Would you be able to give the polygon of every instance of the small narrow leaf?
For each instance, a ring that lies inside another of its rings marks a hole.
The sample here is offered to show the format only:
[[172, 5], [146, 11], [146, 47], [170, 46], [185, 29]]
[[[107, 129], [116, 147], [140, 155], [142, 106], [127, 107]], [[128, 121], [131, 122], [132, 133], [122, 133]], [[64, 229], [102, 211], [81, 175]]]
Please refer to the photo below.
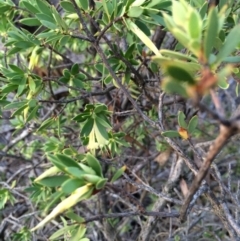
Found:
[[66, 155], [60, 154], [56, 154], [56, 158], [64, 165], [67, 167], [75, 167], [79, 169], [80, 169], [78, 163], [68, 156]]
[[60, 4], [62, 8], [66, 11], [71, 13], [75, 13], [76, 10], [75, 9], [72, 3], [68, 1], [61, 1]]
[[51, 125], [55, 122], [53, 118], [48, 118], [50, 119], [45, 120], [38, 129], [37, 132], [39, 132], [45, 129]]
[[126, 23], [129, 29], [135, 34], [136, 34], [136, 36], [140, 38], [140, 39], [150, 50], [154, 52], [154, 54], [158, 56], [162, 54], [159, 53], [159, 51], [152, 41], [151, 40], [151, 39], [147, 37], [147, 35], [140, 30], [136, 24], [129, 19], [126, 19]]
[[130, 8], [127, 14], [128, 14], [129, 17], [133, 18], [137, 18], [141, 16], [143, 12], [143, 8], [136, 6], [134, 7], [130, 7]]
[[186, 118], [185, 114], [181, 111], [179, 111], [178, 114], [178, 123], [180, 127], [187, 128], [187, 124], [185, 120]]
[[83, 177], [85, 181], [89, 183], [96, 184], [101, 180], [102, 180], [102, 178], [98, 176], [89, 174], [84, 174]]
[[195, 114], [195, 116], [193, 116], [189, 122], [187, 130], [188, 130], [189, 134], [192, 134], [195, 130], [198, 124], [198, 118]]
[[222, 47], [219, 51], [218, 55], [217, 56], [217, 62], [219, 62], [233, 52], [234, 50], [240, 42], [240, 25], [236, 25], [231, 31], [226, 38], [226, 40]]
[[207, 28], [205, 32], [204, 43], [204, 52], [206, 60], [207, 62], [212, 51], [213, 45], [214, 47], [215, 40], [217, 36], [218, 30], [218, 21], [217, 8], [211, 8], [208, 16], [207, 23]]
[[51, 187], [57, 187], [63, 185], [61, 184], [65, 182], [65, 181], [69, 179], [69, 177], [64, 175], [60, 175], [58, 176], [54, 176], [42, 178], [42, 179], [38, 181], [38, 183], [44, 186]]
[[89, 153], [86, 155], [86, 159], [89, 166], [95, 171], [98, 176], [102, 177], [102, 168], [99, 162], [94, 156]]
[[107, 179], [103, 179], [99, 180], [95, 186], [97, 190], [99, 190], [103, 188], [107, 182]]
[[179, 137], [180, 136], [178, 132], [176, 131], [164, 131], [166, 132], [162, 132], [162, 135], [165, 137], [174, 138], [175, 137]]
[[112, 183], [118, 179], [119, 179], [119, 178], [125, 171], [127, 167], [125, 165], [123, 166], [119, 169], [118, 169], [114, 175], [111, 180]]
[[83, 180], [75, 179], [70, 179], [68, 178], [65, 182], [61, 184], [61, 188], [64, 193], [67, 194], [73, 193], [76, 189], [85, 185], [86, 184]]
[[50, 214], [41, 221], [38, 225], [31, 229], [31, 231], [34, 231], [42, 227], [47, 223], [53, 219], [60, 214], [67, 210], [68, 210], [75, 205], [80, 201], [81, 201], [82, 197], [90, 191], [92, 192], [92, 189], [90, 184], [88, 184], [84, 186], [79, 188], [71, 195], [56, 206]]
[[191, 11], [190, 17], [188, 21], [189, 24], [188, 28], [189, 26], [189, 30], [190, 36], [194, 39], [196, 39], [200, 41], [202, 33], [202, 20], [199, 14], [196, 10], [192, 10], [192, 13]]
[[169, 75], [173, 78], [180, 81], [186, 82], [190, 84], [194, 84], [195, 82], [195, 81], [192, 75], [184, 69], [177, 66], [174, 66], [174, 62], [172, 65], [167, 65], [165, 68], [168, 74]]
[[60, 170], [55, 166], [52, 167], [48, 169], [35, 179], [34, 182], [37, 182], [44, 178], [51, 176], [58, 173]]

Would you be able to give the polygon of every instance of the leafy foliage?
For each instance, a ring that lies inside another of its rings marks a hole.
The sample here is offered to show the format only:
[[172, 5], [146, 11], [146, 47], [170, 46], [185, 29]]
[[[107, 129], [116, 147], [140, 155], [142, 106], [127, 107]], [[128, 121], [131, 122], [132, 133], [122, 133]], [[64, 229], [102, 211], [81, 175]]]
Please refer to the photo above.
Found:
[[[180, 186], [182, 194], [170, 199], [170, 186], [176, 186], [181, 177], [170, 179], [161, 191], [155, 184], [158, 177], [153, 158], [167, 166], [166, 160], [173, 160], [173, 151], [179, 156], [182, 152], [174, 144], [187, 139], [191, 149], [196, 147], [191, 143], [215, 137], [216, 128], [193, 109], [208, 100], [210, 92], [214, 105], [219, 111], [219, 103], [213, 95], [214, 90], [230, 89], [230, 76], [237, 76], [236, 92], [238, 96], [240, 30], [238, 1], [230, 1], [220, 0], [218, 6], [209, 6], [206, 1], [134, 0], [105, 0], [99, 1], [81, 0], [46, 1], [42, 0], [0, 0], [0, 113], [2, 126], [9, 125], [12, 129], [0, 133], [12, 133], [6, 136], [8, 142], [4, 143], [0, 157], [4, 159], [20, 157], [26, 167], [23, 181], [17, 172], [10, 177], [3, 173], [0, 192], [0, 209], [4, 210], [10, 205], [15, 205], [20, 197], [41, 213], [41, 218], [31, 217], [18, 229], [8, 235], [9, 240], [38, 240], [35, 236], [43, 232], [52, 240], [90, 241], [90, 229], [87, 224], [99, 220], [104, 230], [98, 229], [107, 240], [132, 240], [131, 223], [121, 224], [123, 216], [111, 216], [112, 213], [130, 208], [135, 212], [133, 216], [143, 216], [151, 207], [155, 211], [164, 210], [164, 206], [156, 208], [156, 203], [173, 202], [175, 211], [179, 209], [179, 196], [185, 196], [187, 187], [182, 180]], [[140, 238], [143, 234], [143, 230], [152, 216], [151, 212], [145, 226], [141, 224], [133, 228]], [[130, 198], [127, 206], [115, 205], [116, 197], [120, 200]], [[145, 195], [151, 200], [151, 205], [142, 205]], [[106, 231], [109, 229], [120, 228], [112, 236]], [[220, 114], [211, 115], [223, 124]], [[163, 198], [164, 202], [154, 202], [157, 196]], [[182, 233], [176, 232], [174, 239], [179, 240]], [[226, 235], [219, 232], [216, 236], [224, 239]], [[189, 113], [186, 109], [189, 104], [194, 113]], [[103, 205], [97, 213], [97, 201]], [[140, 193], [140, 201], [135, 197], [135, 193]], [[186, 156], [191, 157], [192, 152], [188, 150]], [[24, 190], [18, 191], [19, 186], [25, 186]], [[134, 218], [135, 222], [143, 222], [138, 218]], [[184, 103], [184, 108], [175, 105]], [[8, 220], [4, 215], [0, 220]], [[147, 168], [145, 159], [150, 163]], [[100, 234], [95, 239], [101, 240]], [[194, 155], [199, 152], [193, 149]], [[30, 212], [29, 206], [25, 212]]]

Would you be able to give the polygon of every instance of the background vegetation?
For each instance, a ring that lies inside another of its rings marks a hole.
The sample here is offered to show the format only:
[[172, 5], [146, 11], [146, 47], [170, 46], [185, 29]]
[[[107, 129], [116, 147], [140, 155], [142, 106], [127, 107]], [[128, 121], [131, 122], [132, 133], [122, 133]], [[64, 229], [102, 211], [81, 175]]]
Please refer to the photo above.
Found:
[[239, 205], [239, 132], [240, 128], [239, 93], [239, 50], [240, 46], [239, 1], [229, 0], [212, 1], [198, 0], [185, 1], [153, 0], [65, 0], [61, 1], [25, 0], [18, 1], [0, 0], [0, 114], [1, 118], [0, 145], [0, 240], [22, 241], [35, 240], [107, 241], [188, 240], [240, 240]]

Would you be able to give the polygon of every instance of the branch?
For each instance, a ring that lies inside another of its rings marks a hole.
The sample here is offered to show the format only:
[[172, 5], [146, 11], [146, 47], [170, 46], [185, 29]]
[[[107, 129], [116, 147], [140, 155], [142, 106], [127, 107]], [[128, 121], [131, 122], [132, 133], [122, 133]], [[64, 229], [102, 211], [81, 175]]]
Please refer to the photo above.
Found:
[[115, 89], [115, 86], [111, 86], [109, 87], [103, 91], [100, 91], [88, 93], [71, 99], [65, 100], [39, 100], [39, 102], [46, 103], [57, 103], [61, 104], [65, 103], [69, 104], [68, 103], [74, 102], [78, 100], [85, 99], [92, 96], [104, 95], [111, 91], [111, 90]]
[[[168, 180], [163, 189], [162, 193], [167, 196], [171, 196], [170, 191], [177, 183], [182, 172], [183, 162], [184, 161], [180, 158], [177, 160], [172, 162], [172, 170], [169, 175]], [[155, 227], [157, 223], [157, 219], [152, 216], [153, 217], [148, 218], [145, 224], [142, 228], [142, 230], [139, 236], [139, 240], [144, 240], [142, 241], [149, 240], [150, 240], [150, 235], [152, 231]], [[166, 203], [166, 199], [159, 197], [157, 201], [155, 203], [152, 209], [153, 210], [159, 211], [163, 209]]]
[[[118, 17], [114, 19], [107, 25], [105, 27], [99, 34], [96, 41], [99, 42], [100, 40], [108, 29], [115, 23], [121, 20], [122, 20], [122, 16], [120, 17]], [[95, 21], [91, 18], [92, 22], [93, 20], [95, 24]], [[94, 27], [96, 27], [95, 25]]]
[[216, 156], [220, 151], [230, 137], [233, 135], [235, 128], [229, 128], [225, 126], [221, 125], [223, 126], [220, 126], [220, 133], [213, 144], [210, 147], [206, 157], [197, 175], [194, 180], [183, 205], [180, 214], [180, 219], [183, 220], [185, 219], [186, 213], [189, 205], [194, 195], [198, 189], [201, 184], [202, 181], [206, 175], [213, 161]]
[[80, 10], [77, 5], [75, 1], [76, 0], [71, 0], [72, 3], [75, 9], [81, 23], [84, 31], [87, 35], [87, 36], [90, 40], [91, 42], [95, 42], [95, 38], [94, 37], [87, 27], [87, 25], [83, 18], [83, 17]]
[[111, 218], [129, 217], [136, 216], [149, 216], [163, 218], [168, 218], [179, 217], [179, 213], [177, 211], [167, 212], [155, 212], [148, 211], [144, 212], [132, 212], [120, 213], [102, 214], [96, 215], [89, 218], [85, 218], [85, 219], [84, 223], [88, 223], [94, 221]]

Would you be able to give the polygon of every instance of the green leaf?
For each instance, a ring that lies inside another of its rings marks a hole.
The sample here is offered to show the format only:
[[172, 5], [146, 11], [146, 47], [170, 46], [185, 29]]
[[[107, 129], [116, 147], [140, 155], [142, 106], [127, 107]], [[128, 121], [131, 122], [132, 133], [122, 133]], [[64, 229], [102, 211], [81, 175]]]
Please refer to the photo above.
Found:
[[159, 56], [160, 54], [158, 50], [154, 44], [151, 40], [151, 39], [147, 37], [143, 31], [142, 33], [142, 29], [141, 31], [136, 24], [129, 19], [126, 19], [126, 24], [129, 29], [139, 38], [140, 38], [141, 41], [152, 51], [153, 51], [155, 55]]
[[[135, 23], [138, 28], [147, 36], [151, 36], [151, 32], [149, 28], [143, 21], [143, 20], [141, 21], [137, 19], [136, 19]], [[131, 60], [134, 61], [134, 59]], [[137, 62], [136, 64], [138, 64]]]
[[12, 64], [9, 64], [9, 67], [15, 72], [21, 75], [24, 75], [26, 73], [24, 71], [17, 66]]
[[30, 108], [31, 106], [31, 108], [36, 106], [37, 102], [37, 100], [33, 99], [32, 99], [30, 100], [29, 100], [28, 104]]
[[35, 44], [31, 42], [27, 41], [18, 41], [20, 42], [16, 42], [15, 45], [17, 48], [26, 49], [30, 48], [35, 46]]
[[43, 13], [39, 13], [35, 15], [37, 16], [36, 17], [41, 21], [42, 20], [54, 23], [55, 25], [56, 22], [52, 16], [47, 15]]
[[16, 90], [18, 86], [14, 84], [15, 85], [11, 84], [6, 84], [8, 85], [4, 85], [1, 90], [1, 92], [2, 94], [9, 93]]
[[95, 113], [99, 113], [108, 111], [107, 106], [102, 104], [98, 104], [95, 108], [94, 111]]
[[173, 18], [165, 13], [163, 13], [164, 21], [165, 24], [163, 25], [166, 26], [169, 31], [172, 31], [176, 26], [175, 21], [174, 23]]
[[[60, 170], [64, 172], [65, 172], [66, 168], [66, 165], [64, 164], [60, 161], [58, 159], [55, 155], [48, 154], [47, 158], [48, 156], [48, 158], [54, 165], [55, 166]], [[54, 147], [55, 149], [55, 146]]]
[[12, 9], [12, 8], [13, 7], [9, 6], [5, 5], [7, 6], [1, 6], [0, 9], [0, 14], [2, 15], [6, 12]]
[[149, 14], [149, 15], [154, 21], [157, 25], [160, 25], [165, 26], [164, 18], [161, 16], [154, 14]]
[[227, 89], [229, 86], [228, 79], [227, 77], [231, 74], [233, 69], [232, 66], [228, 65], [225, 66], [225, 67], [220, 70], [217, 74], [218, 78], [217, 77], [218, 82], [217, 82], [219, 87], [223, 89]]
[[56, 32], [51, 30], [46, 32], [41, 33], [36, 36], [38, 38], [43, 39], [55, 36], [56, 34]]
[[68, 156], [66, 155], [60, 154], [56, 154], [56, 157], [59, 161], [61, 163], [65, 166], [68, 167], [75, 167], [79, 169], [80, 169], [78, 163]]
[[226, 38], [225, 42], [222, 47], [219, 51], [218, 55], [217, 56], [217, 61], [215, 62], [219, 63], [226, 57], [233, 52], [236, 47], [240, 42], [240, 25], [236, 25], [231, 31]]
[[189, 122], [187, 129], [189, 134], [192, 134], [195, 130], [198, 124], [198, 118], [195, 114], [195, 116], [193, 116]]
[[52, 13], [50, 9], [50, 5], [45, 1], [39, 0], [36, 1], [38, 7], [41, 12], [49, 16], [52, 16]]
[[97, 190], [99, 190], [103, 188], [107, 182], [107, 179], [103, 179], [99, 180], [96, 184], [96, 186], [95, 186]]
[[[48, 28], [53, 30], [57, 29], [57, 25], [52, 22], [47, 21], [43, 20], [40, 20], [40, 21], [42, 24], [43, 25]], [[56, 36], [56, 38], [60, 38], [60, 36]]]
[[84, 125], [82, 129], [80, 134], [82, 135], [80, 136], [88, 136], [91, 132], [93, 128], [94, 124], [94, 122], [93, 118], [89, 118]]
[[39, 13], [39, 10], [34, 6], [30, 3], [28, 2], [30, 1], [24, 1], [20, 2], [25, 6], [25, 8], [33, 14]]
[[162, 86], [163, 90], [167, 92], [168, 93], [170, 93], [179, 94], [179, 95], [187, 98], [188, 97], [187, 86], [185, 86], [180, 82], [176, 80], [168, 78], [165, 78], [162, 84]]
[[162, 132], [162, 135], [165, 137], [173, 138], [176, 137], [180, 137], [179, 133], [176, 131], [164, 131], [166, 132]]
[[84, 88], [84, 84], [83, 83], [80, 79], [76, 78], [74, 78], [70, 80], [70, 84], [68, 85], [73, 86], [79, 88]]
[[99, 162], [94, 156], [89, 153], [86, 154], [86, 159], [87, 163], [89, 166], [90, 167], [94, 170], [99, 177], [103, 177], [102, 172], [102, 168]]
[[71, 67], [71, 74], [74, 75], [78, 74], [79, 72], [79, 65], [80, 64], [76, 63]]
[[202, 6], [199, 11], [199, 13], [202, 19], [204, 19], [205, 16], [207, 12], [208, 8], [208, 2], [205, 2]]
[[111, 184], [112, 183], [118, 179], [120, 178], [120, 177], [125, 171], [127, 167], [125, 165], [123, 166], [117, 170], [111, 180]]
[[71, 13], [75, 13], [76, 11], [72, 3], [68, 1], [61, 1], [60, 4], [62, 8], [66, 11]]
[[186, 25], [186, 21], [188, 16], [188, 12], [192, 10], [192, 9], [189, 4], [188, 6], [190, 7], [187, 9], [183, 1], [179, 2], [180, 1], [173, 1], [172, 4], [172, 17], [174, 21], [177, 25], [183, 27], [183, 29]]
[[78, 223], [84, 223], [85, 221], [86, 220], [82, 217], [76, 214], [72, 211], [67, 211], [69, 212], [66, 212], [65, 216], [72, 220], [76, 221]]
[[82, 237], [85, 235], [87, 228], [86, 230], [85, 225], [81, 225], [77, 227], [79, 228], [74, 230], [78, 231], [68, 240], [71, 241], [79, 241], [85, 239], [90, 240], [87, 238]]
[[197, 63], [198, 63], [198, 60], [195, 58], [191, 56], [189, 56], [180, 52], [178, 52], [170, 50], [165, 49], [161, 49], [159, 52], [164, 56], [172, 58], [175, 58], [180, 60], [191, 61]]
[[105, 119], [104, 121], [104, 119], [97, 116], [95, 117], [95, 121], [102, 125], [103, 127], [108, 128], [112, 128], [112, 127], [109, 122], [109, 121]]
[[213, 45], [214, 47], [215, 40], [217, 36], [218, 32], [218, 21], [217, 8], [210, 8], [210, 12], [208, 16], [207, 23], [207, 27], [205, 32], [204, 43], [204, 51], [205, 57], [208, 62], [209, 58], [209, 57], [212, 51]]
[[132, 7], [131, 6], [127, 14], [128, 16], [133, 18], [137, 18], [141, 16], [143, 12], [143, 8], [136, 6]]
[[12, 49], [8, 51], [8, 56], [21, 52], [22, 49], [21, 48], [13, 47]]
[[60, 171], [57, 167], [53, 166], [51, 167], [46, 170], [39, 176], [33, 181], [36, 182], [40, 181], [40, 180], [50, 176], [52, 176], [60, 172]]
[[199, 55], [199, 50], [194, 49], [190, 49], [190, 45], [189, 44], [191, 40], [192, 40], [190, 36], [188, 35], [182, 30], [177, 27], [176, 27], [172, 29], [172, 33], [177, 40], [185, 47], [189, 49], [197, 56]]
[[128, 49], [127, 50], [125, 54], [126, 59], [127, 58], [131, 58], [135, 49], [136, 49], [136, 43], [132, 43]]
[[22, 114], [22, 113], [24, 110], [24, 109], [28, 108], [28, 104], [24, 105], [11, 114], [11, 117], [15, 117], [14, 116]]
[[60, 198], [65, 194], [61, 191], [56, 192], [54, 193], [50, 196], [49, 201], [45, 207], [44, 209], [44, 213], [47, 213], [50, 208], [60, 200]]
[[188, 24], [190, 36], [194, 39], [196, 39], [200, 41], [202, 33], [202, 20], [199, 14], [196, 10], [193, 10], [190, 15], [188, 22], [189, 26]]
[[62, 182], [61, 189], [65, 194], [70, 194], [72, 193], [78, 188], [85, 185], [85, 182], [83, 180], [75, 179], [69, 179], [68, 177], [68, 181], [67, 179], [63, 184]]
[[177, 67], [179, 66], [174, 66], [174, 62], [172, 66], [167, 66], [165, 67], [168, 74], [169, 75], [173, 78], [180, 81], [186, 82], [190, 84], [195, 84], [195, 81], [192, 75], [183, 68]]
[[79, 73], [75, 75], [76, 78], [83, 81], [84, 80], [86, 79], [86, 75], [82, 74], [83, 73]]
[[97, 175], [96, 174], [96, 172], [90, 167], [82, 163], [79, 163], [80, 168], [87, 174]]
[[185, 70], [186, 71], [190, 73], [194, 73], [200, 70], [201, 66], [197, 63], [182, 61], [176, 59], [173, 61], [169, 58], [161, 56], [154, 56], [153, 55], [152, 60], [157, 63], [161, 66], [168, 66], [175, 65], [173, 66], [178, 67]]
[[80, 180], [82, 179], [82, 175], [86, 173], [84, 171], [79, 168], [81, 167], [67, 167], [66, 166], [65, 171], [74, 178], [80, 179]]
[[136, 5], [138, 7], [144, 4], [147, 0], [136, 0], [130, 5], [135, 7]]
[[[55, 20], [55, 21], [58, 25], [59, 26], [65, 31], [69, 30], [68, 29], [68, 27], [64, 20], [61, 16], [57, 11], [55, 7], [53, 7], [51, 8], [53, 17]], [[64, 36], [67, 37], [69, 36]]]
[[44, 178], [38, 181], [39, 184], [49, 187], [55, 187], [63, 185], [61, 184], [63, 183], [70, 178], [65, 175], [60, 175], [58, 176], [53, 176]]
[[86, 185], [84, 186], [79, 188], [75, 190], [75, 192], [65, 199], [54, 208], [50, 214], [46, 217], [35, 227], [30, 230], [33, 231], [42, 227], [47, 223], [53, 219], [57, 216], [74, 206], [79, 202], [84, 199], [90, 197], [88, 196], [92, 194], [92, 189], [91, 185]]
[[88, 10], [89, 4], [88, 6], [88, 1], [84, 0], [76, 0], [77, 5], [85, 11]]
[[101, 146], [103, 146], [107, 144], [108, 140], [108, 132], [107, 132], [105, 127], [101, 125], [98, 121], [95, 120], [93, 128], [94, 128], [95, 136], [97, 140], [97, 143]]
[[88, 183], [97, 184], [100, 180], [104, 180], [102, 178], [96, 175], [86, 174], [83, 175], [84, 180]]
[[45, 120], [40, 126], [37, 131], [38, 132], [40, 132], [45, 129], [52, 125], [55, 121], [53, 118], [48, 118], [50, 119]]
[[102, 3], [103, 9], [107, 17], [107, 21], [108, 19], [110, 22], [111, 16], [111, 9], [109, 7], [109, 2], [106, 0], [102, 0]]
[[30, 26], [37, 26], [41, 25], [40, 21], [38, 19], [34, 18], [26, 18], [19, 20], [19, 22], [25, 25]]
[[63, 77], [60, 78], [59, 81], [64, 83], [64, 84], [68, 83], [69, 79], [63, 76]]
[[93, 121], [93, 118], [92, 118], [90, 113], [87, 113], [86, 111], [82, 114], [80, 114], [74, 117], [73, 120], [79, 122], [83, 122], [87, 120], [88, 122], [91, 118]]
[[71, 74], [69, 70], [68, 69], [64, 69], [63, 72], [64, 77], [68, 79], [72, 78], [71, 77]]
[[228, 63], [240, 63], [240, 56], [228, 56], [230, 57], [225, 57], [223, 60], [223, 62]]
[[57, 230], [57, 231], [52, 234], [49, 238], [49, 240], [57, 240], [57, 237], [58, 239], [61, 235], [62, 236], [67, 233], [72, 231], [73, 227], [73, 225], [69, 226], [66, 226]]
[[32, 111], [30, 111], [30, 113], [27, 118], [26, 120], [26, 124], [28, 122], [37, 116], [37, 112], [40, 107], [38, 105], [34, 107]]
[[23, 106], [24, 105], [26, 105], [27, 101], [22, 101], [20, 102], [13, 102], [9, 104], [7, 104], [4, 108], [4, 110], [9, 110], [15, 108], [19, 108]]
[[179, 111], [178, 114], [178, 122], [179, 126], [185, 129], [187, 128], [187, 124], [185, 120], [186, 118], [185, 114], [181, 111]]
[[35, 92], [36, 88], [36, 84], [34, 80], [32, 79], [34, 78], [29, 77], [28, 80], [29, 87], [32, 92]]

